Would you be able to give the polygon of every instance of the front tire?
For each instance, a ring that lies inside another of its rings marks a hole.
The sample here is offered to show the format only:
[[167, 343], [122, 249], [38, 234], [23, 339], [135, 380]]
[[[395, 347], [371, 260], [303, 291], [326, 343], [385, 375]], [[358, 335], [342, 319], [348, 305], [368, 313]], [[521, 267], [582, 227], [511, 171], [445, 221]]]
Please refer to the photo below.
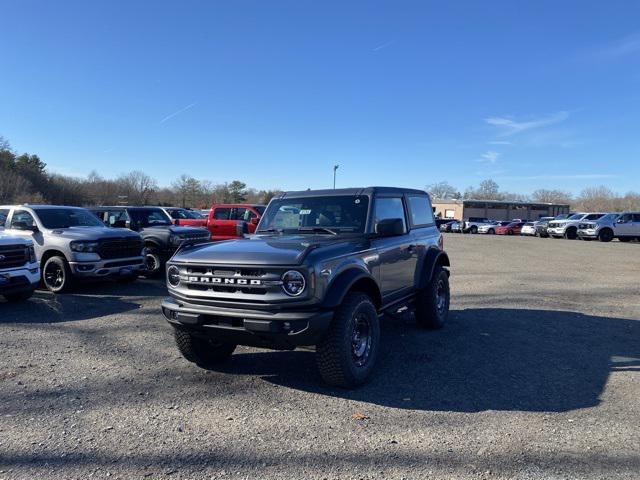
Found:
[[210, 339], [198, 337], [193, 335], [189, 332], [176, 327], [174, 331], [174, 336], [178, 349], [184, 358], [202, 368], [208, 369], [228, 359], [234, 352], [236, 345], [231, 343], [221, 342]]
[[417, 323], [420, 327], [430, 329], [439, 329], [443, 327], [448, 317], [450, 302], [450, 294], [449, 277], [448, 272], [441, 267], [437, 267], [434, 272], [431, 280], [427, 287], [420, 291], [416, 297], [416, 310], [415, 314]]
[[58, 256], [53, 256], [46, 261], [42, 269], [42, 277], [44, 285], [48, 290], [54, 293], [64, 293], [69, 291], [73, 285], [73, 276], [68, 263], [65, 258]]
[[570, 240], [575, 240], [577, 237], [577, 230], [574, 228], [570, 228], [565, 231], [564, 238]]
[[368, 295], [356, 292], [347, 294], [343, 302], [336, 310], [328, 331], [324, 338], [316, 347], [316, 363], [321, 376], [325, 382], [333, 386], [349, 389], [364, 384], [374, 368], [378, 354], [380, 335], [380, 328], [378, 314], [373, 303]]
[[495, 235], [495, 230], [493, 229], [489, 229], [487, 233], [491, 235]]
[[610, 242], [613, 240], [614, 236], [613, 231], [607, 228], [605, 228], [600, 231], [598, 235], [598, 238], [600, 242]]
[[471, 227], [470, 232], [472, 234], [476, 234], [478, 233], [478, 229], [475, 225]]
[[163, 262], [157, 249], [155, 248], [147, 248], [144, 257], [146, 270], [145, 275], [149, 277], [158, 276], [163, 266]]

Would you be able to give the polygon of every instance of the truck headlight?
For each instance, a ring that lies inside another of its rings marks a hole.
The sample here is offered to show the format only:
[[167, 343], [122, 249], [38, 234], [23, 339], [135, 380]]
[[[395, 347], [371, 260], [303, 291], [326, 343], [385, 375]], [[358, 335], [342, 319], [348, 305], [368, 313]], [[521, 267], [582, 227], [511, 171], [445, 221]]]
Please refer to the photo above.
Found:
[[304, 291], [306, 284], [305, 277], [299, 272], [295, 270], [289, 270], [282, 275], [282, 287], [286, 294], [290, 296], [299, 296]]
[[95, 241], [71, 241], [70, 246], [71, 250], [75, 252], [86, 253], [94, 253], [98, 251], [99, 243]]
[[34, 246], [29, 246], [28, 249], [29, 259], [29, 263], [36, 263], [37, 261], [36, 257], [35, 250]]
[[170, 285], [174, 287], [178, 287], [180, 284], [180, 273], [178, 268], [174, 264], [167, 269], [167, 280]]

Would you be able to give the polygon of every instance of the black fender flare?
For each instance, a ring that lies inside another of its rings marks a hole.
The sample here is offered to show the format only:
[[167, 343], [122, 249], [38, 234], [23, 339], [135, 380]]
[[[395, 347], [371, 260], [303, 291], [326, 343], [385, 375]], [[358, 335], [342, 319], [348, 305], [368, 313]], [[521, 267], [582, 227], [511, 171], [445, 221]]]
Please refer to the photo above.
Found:
[[430, 248], [427, 253], [423, 263], [422, 273], [419, 284], [419, 289], [424, 289], [430, 282], [437, 266], [446, 267], [450, 267], [451, 265], [448, 255], [444, 251], [434, 248]]
[[363, 282], [368, 287], [366, 291], [373, 297], [372, 300], [378, 309], [381, 304], [381, 296], [378, 284], [372, 276], [367, 272], [357, 267], [351, 267], [338, 274], [334, 280], [329, 285], [322, 306], [323, 308], [332, 309], [338, 307], [342, 302], [347, 293], [351, 290], [354, 285], [359, 282]]

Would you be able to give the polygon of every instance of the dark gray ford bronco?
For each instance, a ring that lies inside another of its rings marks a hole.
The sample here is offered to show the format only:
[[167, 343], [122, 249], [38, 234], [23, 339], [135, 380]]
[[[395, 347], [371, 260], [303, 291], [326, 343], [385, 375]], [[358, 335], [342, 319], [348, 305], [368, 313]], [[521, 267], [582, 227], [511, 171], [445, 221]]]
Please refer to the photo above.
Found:
[[167, 284], [170, 297], [162, 302], [163, 314], [173, 327], [178, 348], [186, 359], [204, 368], [209, 368], [230, 356], [238, 344], [275, 349], [293, 349], [299, 346], [316, 346], [317, 364], [323, 380], [333, 385], [348, 388], [362, 384], [372, 371], [379, 352], [380, 333], [379, 316], [412, 308], [419, 326], [439, 329], [446, 321], [449, 309], [449, 259], [443, 248], [442, 237], [435, 224], [429, 195], [420, 190], [380, 187], [292, 192], [282, 194], [271, 201], [257, 228], [256, 234], [248, 238], [205, 245], [184, 245], [167, 264]]

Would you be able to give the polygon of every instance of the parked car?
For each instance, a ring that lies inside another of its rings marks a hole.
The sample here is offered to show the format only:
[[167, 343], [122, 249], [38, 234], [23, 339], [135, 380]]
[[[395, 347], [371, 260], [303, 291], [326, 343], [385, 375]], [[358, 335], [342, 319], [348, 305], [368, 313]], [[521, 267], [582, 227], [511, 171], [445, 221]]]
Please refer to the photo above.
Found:
[[576, 213], [565, 219], [555, 219], [548, 224], [547, 233], [553, 238], [557, 238], [574, 239], [578, 238], [578, 228], [581, 223], [598, 220], [607, 213]]
[[31, 297], [40, 282], [40, 268], [36, 256], [33, 240], [17, 236], [11, 236], [0, 232], [0, 295], [10, 302], [16, 302], [25, 300]]
[[207, 228], [208, 217], [202, 214], [198, 211], [174, 207], [159, 207], [167, 213], [171, 218], [175, 226], [176, 225], [206, 228]]
[[548, 238], [549, 236], [547, 232], [548, 223], [553, 220], [558, 218], [556, 217], [542, 217], [534, 223], [535, 235], [542, 238]]
[[463, 222], [461, 221], [455, 221], [451, 223], [451, 232], [456, 233], [462, 233]]
[[215, 204], [210, 210], [207, 223], [207, 227], [211, 235], [212, 241], [227, 240], [241, 238], [246, 234], [250, 234], [254, 233], [261, 217], [265, 210], [264, 205], [232, 204]]
[[480, 217], [470, 217], [468, 220], [464, 221], [462, 229], [463, 233], [470, 233], [474, 234], [478, 233], [479, 228], [484, 225], [490, 225], [494, 223], [494, 221], [486, 218]]
[[499, 235], [519, 235], [523, 226], [524, 226], [525, 222], [511, 222], [506, 225], [497, 226], [495, 234]]
[[535, 222], [525, 222], [523, 226], [521, 228], [520, 235], [525, 236], [535, 236], [536, 234]]
[[384, 311], [397, 312], [412, 303], [418, 325], [427, 328], [441, 328], [446, 322], [449, 309], [449, 258], [443, 249], [442, 236], [436, 228], [428, 194], [419, 190], [374, 187], [334, 190], [288, 192], [272, 199], [252, 238], [181, 249], [167, 264], [167, 285], [170, 297], [162, 302], [163, 315], [173, 327], [178, 349], [185, 358], [205, 369], [231, 356], [237, 344], [284, 350], [315, 345], [316, 361], [322, 378], [331, 385], [348, 388], [363, 384], [372, 372], [379, 354], [381, 341], [379, 317]]
[[449, 219], [447, 222], [440, 225], [439, 230], [442, 232], [451, 232], [453, 224], [458, 222], [457, 220], [453, 220]]
[[603, 242], [608, 242], [616, 238], [620, 241], [627, 242], [636, 239], [640, 240], [640, 212], [624, 212], [619, 214], [617, 213], [608, 214], [595, 221], [585, 222], [579, 224], [578, 235], [581, 239], [586, 240], [597, 239]]
[[126, 228], [138, 233], [142, 238], [144, 245], [144, 251], [145, 275], [153, 276], [159, 273], [166, 262], [184, 242], [191, 242], [198, 243], [210, 241], [210, 233], [204, 228], [174, 226], [171, 217], [162, 209], [158, 207], [108, 206], [91, 208], [91, 210], [106, 226], [118, 229]]
[[43, 205], [14, 205], [0, 207], [6, 216], [5, 229], [6, 233], [28, 239], [33, 241], [36, 257], [41, 267], [41, 274], [44, 285], [52, 292], [59, 293], [69, 290], [76, 280], [115, 278], [126, 282], [135, 280], [144, 269], [143, 246], [141, 236], [125, 229], [109, 229], [87, 209], [75, 207]]
[[513, 222], [508, 221], [495, 221], [494, 223], [479, 226], [478, 228], [478, 232], [476, 233], [483, 234], [489, 234], [491, 235], [496, 233], [496, 228], [500, 226], [505, 226]]

